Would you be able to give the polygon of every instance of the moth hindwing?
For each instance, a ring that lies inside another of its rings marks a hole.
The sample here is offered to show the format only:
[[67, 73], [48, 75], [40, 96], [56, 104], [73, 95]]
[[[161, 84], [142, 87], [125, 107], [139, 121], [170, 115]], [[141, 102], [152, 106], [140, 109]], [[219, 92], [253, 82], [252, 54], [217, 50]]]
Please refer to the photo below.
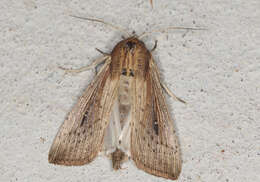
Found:
[[145, 44], [137, 38], [133, 36], [119, 42], [114, 48], [111, 53], [103, 59], [104, 65], [68, 115], [61, 127], [53, 143], [49, 152], [49, 162], [62, 165], [82, 165], [90, 162], [101, 152], [103, 152], [112, 158], [113, 168], [117, 170], [121, 168], [121, 164], [130, 157], [135, 163], [138, 168], [153, 175], [171, 179], [177, 179], [181, 171], [181, 159], [179, 145], [171, 117], [168, 111], [159, 77], [157, 66], [155, 64], [150, 51], [146, 48]]

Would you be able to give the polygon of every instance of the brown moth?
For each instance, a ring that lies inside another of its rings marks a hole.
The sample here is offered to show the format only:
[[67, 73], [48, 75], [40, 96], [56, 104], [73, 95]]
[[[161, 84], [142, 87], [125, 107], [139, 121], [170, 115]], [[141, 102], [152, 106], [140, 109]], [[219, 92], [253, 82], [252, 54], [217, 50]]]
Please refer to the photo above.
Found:
[[[144, 43], [135, 35], [122, 40], [115, 46], [110, 54], [103, 53], [104, 57], [96, 61], [91, 66], [75, 71], [79, 72], [94, 67], [103, 61], [104, 64], [96, 76], [90, 84], [66, 118], [55, 138], [49, 152], [49, 162], [61, 165], [83, 165], [89, 163], [95, 159], [99, 153], [104, 153], [112, 159], [112, 165], [115, 170], [120, 169], [123, 162], [131, 158], [137, 167], [142, 170], [153, 175], [175, 180], [180, 174], [182, 165], [179, 144], [173, 124], [173, 121], [168, 110], [163, 91], [164, 87], [160, 81], [159, 72], [151, 53], [146, 47]], [[98, 21], [92, 19], [87, 20]]]

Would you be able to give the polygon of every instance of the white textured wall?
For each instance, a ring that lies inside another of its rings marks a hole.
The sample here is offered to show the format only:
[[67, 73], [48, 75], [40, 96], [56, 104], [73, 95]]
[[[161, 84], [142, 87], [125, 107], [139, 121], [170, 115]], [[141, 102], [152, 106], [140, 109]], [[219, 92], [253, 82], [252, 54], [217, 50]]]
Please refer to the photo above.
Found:
[[253, 182], [260, 181], [260, 30], [259, 22], [260, 18], [260, 0], [236, 0], [232, 1], [220, 0], [178, 0], [154, 0], [154, 9], [152, 10], [148, 0], [43, 0], [22, 0], [18, 1], [1, 0], [0, 5], [0, 115], [0, 181], [51, 182], [106, 181], [120, 182], [125, 181], [164, 181], [164, 179], [149, 175], [137, 169], [131, 161], [125, 164], [126, 169], [116, 172], [112, 170], [110, 162], [107, 158], [100, 157], [90, 164], [79, 167], [65, 167], [48, 164], [47, 157], [49, 148], [60, 125], [75, 102], [94, 75], [92, 71], [79, 74], [75, 76], [65, 75], [57, 66], [72, 67], [76, 68], [88, 64], [100, 55], [94, 48], [99, 48], [106, 52], [111, 51], [113, 47], [121, 38], [121, 33], [101, 24], [79, 20], [68, 16], [69, 14], [100, 18], [104, 20], [128, 29], [131, 33], [134, 29], [138, 34], [157, 28], [167, 27], [171, 25], [191, 27], [202, 26], [209, 30], [188, 32], [185, 36], [185, 31], [172, 31], [167, 34], [153, 34], [143, 40], [150, 49], [153, 45], [154, 40], [158, 40], [158, 47], [153, 54], [160, 68], [164, 82], [169, 86], [174, 93], [188, 102], [187, 106], [168, 98], [175, 120], [181, 145], [183, 160], [183, 168], [179, 181], [192, 182], [198, 181], [209, 182]]

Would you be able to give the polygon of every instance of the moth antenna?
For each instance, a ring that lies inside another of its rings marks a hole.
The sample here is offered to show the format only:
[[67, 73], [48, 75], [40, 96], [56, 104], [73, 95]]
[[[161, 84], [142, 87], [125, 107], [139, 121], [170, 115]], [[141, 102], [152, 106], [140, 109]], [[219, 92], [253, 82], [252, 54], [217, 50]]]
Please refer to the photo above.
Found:
[[160, 29], [156, 29], [150, 32], [145, 32], [138, 37], [138, 39], [140, 39], [144, 37], [149, 35], [149, 34], [157, 32], [162, 33], [166, 32], [164, 31], [175, 30], [208, 30], [205, 28], [200, 28], [184, 27], [166, 27], [168, 28]]
[[95, 48], [97, 51], [105, 56], [110, 56], [110, 54], [102, 51], [103, 50], [101, 50], [97, 48]]
[[127, 31], [122, 28], [111, 24], [103, 21], [103, 20], [91, 18], [81, 17], [73, 15], [68, 15], [72, 17], [81, 19], [90, 21], [99, 22], [111, 27], [112, 28], [121, 32], [125, 34], [129, 37], [130, 37], [130, 35]]

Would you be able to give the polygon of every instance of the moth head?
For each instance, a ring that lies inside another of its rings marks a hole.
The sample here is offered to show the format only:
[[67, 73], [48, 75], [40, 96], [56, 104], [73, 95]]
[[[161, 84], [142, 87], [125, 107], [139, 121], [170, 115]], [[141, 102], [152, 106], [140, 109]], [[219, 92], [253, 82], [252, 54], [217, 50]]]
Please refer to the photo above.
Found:
[[128, 38], [122, 41], [124, 41], [124, 49], [125, 47], [126, 51], [130, 51], [133, 52], [137, 50], [138, 49], [143, 48], [143, 49], [145, 48], [146, 50], [145, 44], [140, 40], [136, 37], [135, 36], [133, 37]]
[[132, 50], [136, 48], [136, 42], [131, 40], [126, 42], [126, 47], [128, 50]]
[[111, 68], [112, 72], [114, 71], [121, 75], [127, 76], [134, 77], [138, 75], [145, 75], [146, 70], [147, 71], [151, 55], [150, 51], [146, 48], [145, 44], [135, 36], [133, 36], [120, 41], [113, 49], [111, 55], [112, 62], [111, 63]]
[[151, 55], [150, 54], [149, 50], [148, 50], [143, 42], [136, 37], [134, 36], [127, 38], [123, 40], [118, 43], [117, 44], [114, 48], [111, 55], [112, 55], [112, 57], [116, 54], [122, 57], [127, 57], [130, 59], [138, 59], [139, 56], [147, 55]]

